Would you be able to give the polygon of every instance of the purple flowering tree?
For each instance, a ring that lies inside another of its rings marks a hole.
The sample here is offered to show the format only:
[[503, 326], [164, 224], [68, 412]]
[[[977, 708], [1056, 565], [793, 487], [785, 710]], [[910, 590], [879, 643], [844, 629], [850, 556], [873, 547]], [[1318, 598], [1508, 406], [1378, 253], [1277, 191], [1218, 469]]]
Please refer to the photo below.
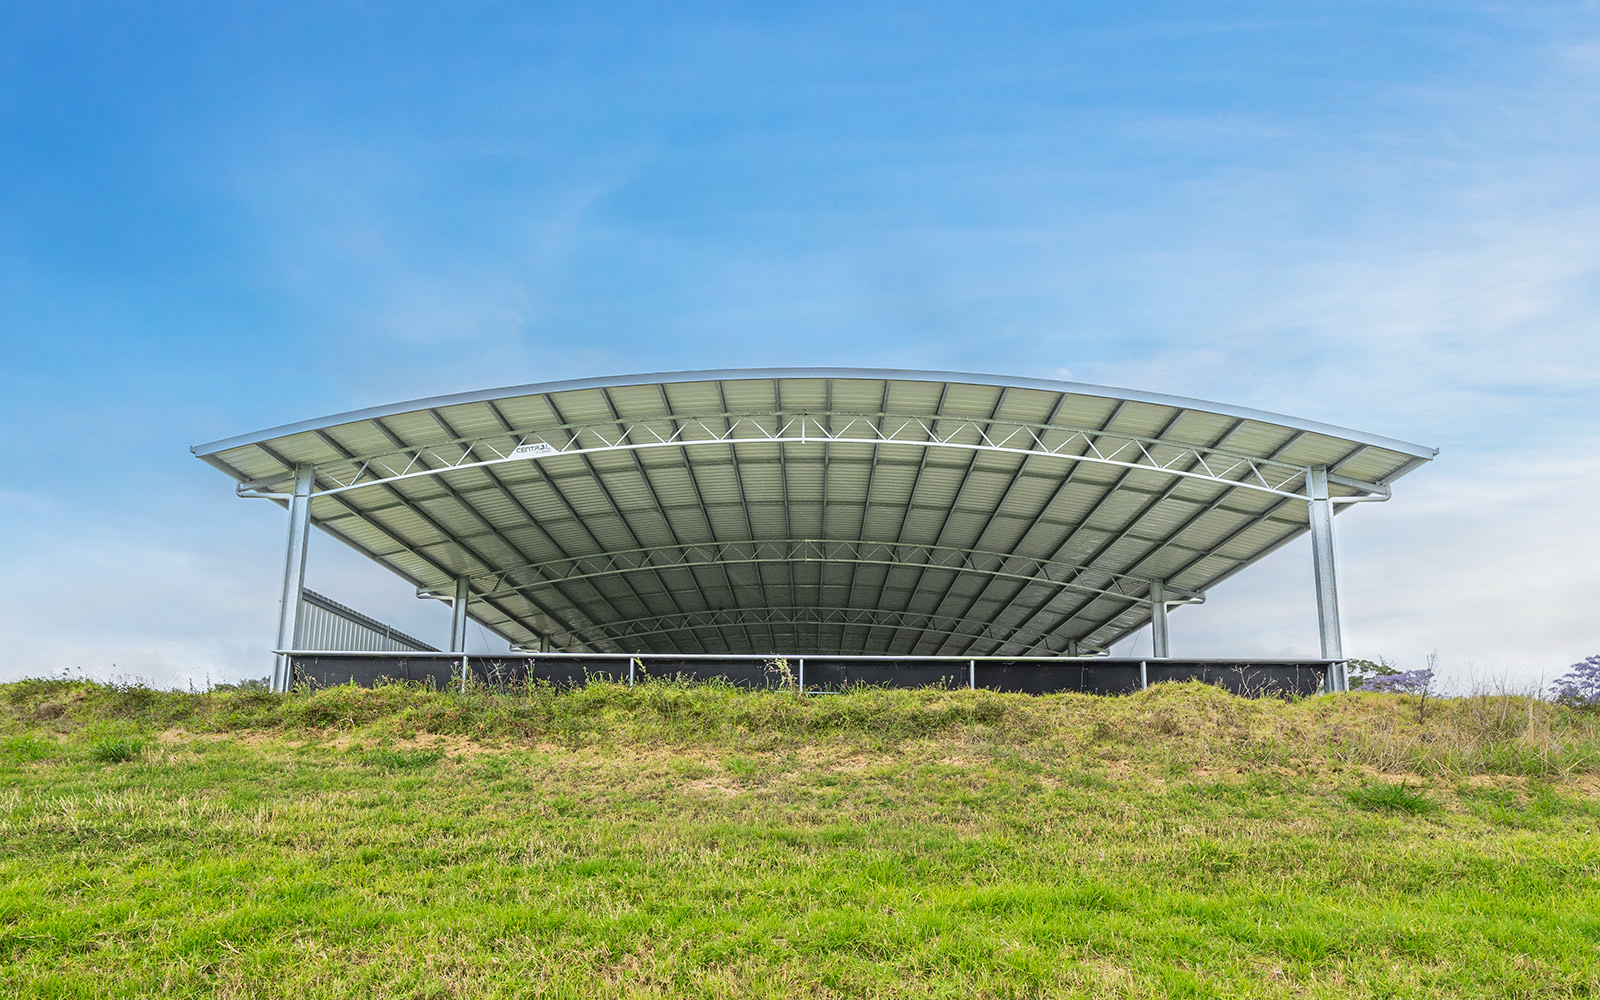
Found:
[[1566, 704], [1589, 708], [1600, 707], [1600, 654], [1596, 654], [1572, 665], [1567, 672], [1553, 683], [1551, 693], [1554, 700]]
[[1427, 695], [1434, 675], [1433, 669], [1426, 668], [1380, 675], [1367, 678], [1360, 684], [1359, 690], [1380, 693]]

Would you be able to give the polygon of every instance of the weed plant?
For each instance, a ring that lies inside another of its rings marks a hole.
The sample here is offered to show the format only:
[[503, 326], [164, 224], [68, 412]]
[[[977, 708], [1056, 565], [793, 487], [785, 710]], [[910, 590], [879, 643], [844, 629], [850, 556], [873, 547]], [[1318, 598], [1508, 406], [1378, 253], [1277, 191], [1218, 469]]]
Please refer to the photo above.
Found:
[[106, 763], [122, 763], [134, 760], [140, 756], [143, 750], [143, 742], [137, 738], [117, 737], [96, 740], [89, 748], [90, 756], [96, 761]]
[[1354, 804], [1366, 810], [1385, 810], [1418, 814], [1433, 812], [1437, 807], [1420, 790], [1410, 787], [1404, 782], [1394, 783], [1378, 782], [1364, 784], [1348, 792], [1345, 796]]
[[361, 762], [370, 766], [387, 770], [419, 770], [438, 763], [444, 756], [443, 750], [378, 748], [360, 753]]

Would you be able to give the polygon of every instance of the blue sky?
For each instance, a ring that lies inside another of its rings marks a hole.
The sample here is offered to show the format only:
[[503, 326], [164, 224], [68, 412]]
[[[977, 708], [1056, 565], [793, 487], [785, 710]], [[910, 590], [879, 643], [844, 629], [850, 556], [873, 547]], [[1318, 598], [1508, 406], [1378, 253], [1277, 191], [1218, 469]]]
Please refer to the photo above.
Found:
[[[10, 651], [0, 677], [74, 669], [174, 683], [264, 673], [282, 542], [282, 513], [233, 498], [226, 480], [187, 455], [188, 445], [314, 415], [437, 393], [565, 377], [743, 365], [869, 365], [1065, 377], [1249, 404], [1442, 447], [1439, 462], [1403, 482], [1395, 501], [1339, 518], [1348, 648], [1417, 665], [1430, 650], [1458, 683], [1533, 682], [1600, 648], [1600, 517], [1600, 6], [1581, 4], [763, 5], [37, 5], [10, 6], [0, 38], [0, 416], [8, 453], [0, 483], [0, 627]], [[1292, 547], [1172, 619], [1177, 652], [1307, 653], [1315, 648], [1307, 553]], [[324, 539], [312, 548], [310, 585], [436, 639], [446, 613]]]

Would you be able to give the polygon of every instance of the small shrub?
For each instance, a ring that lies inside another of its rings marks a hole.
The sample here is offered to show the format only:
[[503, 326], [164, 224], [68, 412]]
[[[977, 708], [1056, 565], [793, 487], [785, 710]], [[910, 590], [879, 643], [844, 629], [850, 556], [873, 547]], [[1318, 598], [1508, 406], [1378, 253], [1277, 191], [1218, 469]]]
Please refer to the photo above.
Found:
[[66, 708], [62, 704], [51, 702], [46, 702], [39, 705], [31, 714], [30, 718], [36, 721], [48, 721], [57, 719], [66, 714]]
[[1419, 790], [1410, 788], [1404, 782], [1397, 784], [1368, 784], [1347, 793], [1346, 798], [1357, 807], [1371, 811], [1385, 811], [1423, 814], [1435, 811], [1438, 807]]
[[443, 758], [445, 751], [437, 749], [401, 749], [377, 748], [360, 754], [359, 759], [365, 765], [387, 770], [418, 770], [435, 764]]
[[122, 763], [131, 761], [141, 756], [144, 748], [142, 740], [126, 737], [113, 737], [99, 740], [91, 746], [91, 755], [94, 760], [104, 763]]

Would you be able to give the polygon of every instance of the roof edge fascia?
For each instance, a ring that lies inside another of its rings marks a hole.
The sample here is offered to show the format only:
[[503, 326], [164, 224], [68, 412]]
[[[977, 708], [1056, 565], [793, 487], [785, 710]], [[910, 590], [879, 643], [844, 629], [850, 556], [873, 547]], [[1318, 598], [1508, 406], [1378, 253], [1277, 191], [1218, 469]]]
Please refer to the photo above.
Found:
[[192, 454], [203, 458], [236, 448], [345, 424], [437, 408], [558, 392], [643, 385], [766, 379], [842, 378], [934, 382], [1043, 390], [1181, 408], [1291, 428], [1385, 449], [1426, 461], [1439, 454], [1436, 448], [1279, 413], [1196, 398], [1085, 383], [1018, 376], [922, 370], [847, 368], [753, 368], [667, 372], [552, 381], [434, 396], [343, 412], [252, 432], [191, 447]]

